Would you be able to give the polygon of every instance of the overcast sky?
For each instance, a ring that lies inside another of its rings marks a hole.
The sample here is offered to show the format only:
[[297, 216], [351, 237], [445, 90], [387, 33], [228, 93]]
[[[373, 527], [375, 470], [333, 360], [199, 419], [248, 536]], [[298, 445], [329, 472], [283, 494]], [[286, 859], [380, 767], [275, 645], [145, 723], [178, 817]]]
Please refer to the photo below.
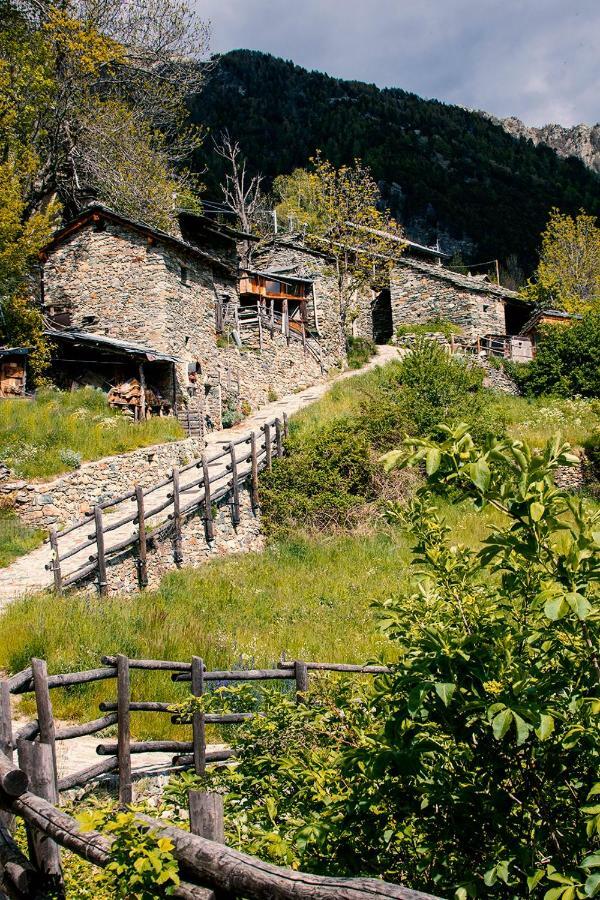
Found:
[[196, 0], [198, 11], [212, 22], [212, 51], [219, 52], [237, 48], [260, 49], [332, 75], [373, 82], [381, 86], [398, 86], [424, 96], [483, 110], [502, 116], [516, 115], [532, 126], [553, 122], [570, 125], [581, 122], [594, 123], [600, 120], [600, 0], [369, 0]]

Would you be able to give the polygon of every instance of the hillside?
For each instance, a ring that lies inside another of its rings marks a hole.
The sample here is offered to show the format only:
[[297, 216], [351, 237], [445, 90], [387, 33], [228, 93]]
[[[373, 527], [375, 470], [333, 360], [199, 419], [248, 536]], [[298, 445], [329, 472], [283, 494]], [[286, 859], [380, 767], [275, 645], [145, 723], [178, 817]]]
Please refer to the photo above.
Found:
[[[366, 83], [345, 81], [307, 70], [271, 55], [241, 49], [223, 55], [191, 109], [193, 120], [207, 125], [214, 135], [226, 128], [240, 142], [252, 169], [261, 171], [269, 179], [305, 164], [317, 147], [336, 165], [360, 157], [371, 167], [393, 212], [404, 222], [413, 238], [434, 243], [438, 234], [446, 250], [461, 249], [464, 255], [479, 260], [516, 255], [528, 271], [535, 265], [538, 241], [552, 205], [572, 214], [582, 207], [594, 214], [600, 213], [600, 180], [577, 159], [563, 159], [546, 146], [510, 136], [501, 126], [476, 113], [433, 100], [428, 101], [400, 89], [381, 89]], [[206, 167], [205, 180], [211, 196], [218, 197], [222, 163], [208, 141], [195, 163], [198, 169]]]

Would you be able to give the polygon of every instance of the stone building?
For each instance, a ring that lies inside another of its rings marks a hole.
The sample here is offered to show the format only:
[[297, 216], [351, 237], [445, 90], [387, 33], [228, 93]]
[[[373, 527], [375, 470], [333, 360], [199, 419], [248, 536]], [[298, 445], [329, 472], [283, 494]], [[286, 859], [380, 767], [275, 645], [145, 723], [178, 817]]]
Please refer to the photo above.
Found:
[[217, 427], [242, 408], [261, 406], [273, 394], [281, 395], [316, 382], [334, 361], [326, 348], [315, 347], [312, 332], [285, 334], [282, 329], [262, 328], [263, 321], [244, 321], [240, 301], [237, 244], [254, 239], [195, 213], [181, 212], [177, 237], [132, 220], [96, 203], [54, 234], [43, 252], [39, 293], [50, 336], [55, 346], [55, 377], [64, 387], [89, 383], [110, 391], [139, 414], [175, 411], [193, 435], [203, 433], [205, 426]]

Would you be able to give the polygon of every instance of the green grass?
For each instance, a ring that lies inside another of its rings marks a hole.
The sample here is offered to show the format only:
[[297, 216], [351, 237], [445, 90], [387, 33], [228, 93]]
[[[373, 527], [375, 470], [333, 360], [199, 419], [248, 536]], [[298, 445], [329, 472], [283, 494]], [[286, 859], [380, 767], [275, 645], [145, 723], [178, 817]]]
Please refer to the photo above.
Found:
[[[24, 598], [13, 603], [0, 618], [0, 667], [14, 673], [27, 665], [32, 656], [47, 658], [50, 672], [98, 667], [101, 655], [122, 652], [132, 657], [190, 660], [193, 654], [202, 656], [210, 668], [230, 667], [238, 664], [268, 666], [276, 663], [282, 650], [291, 658], [327, 661], [364, 662], [386, 656], [391, 647], [378, 631], [373, 602], [387, 599], [406, 583], [410, 553], [405, 537], [399, 530], [383, 528], [368, 534], [308, 535], [274, 542], [265, 552], [235, 556], [167, 575], [158, 591], [101, 600], [72, 594], [60, 599], [47, 594]], [[81, 720], [96, 718], [100, 699], [114, 699], [115, 684], [110, 681], [52, 692], [56, 715]], [[190, 689], [172, 684], [168, 674], [135, 672], [133, 678], [135, 699], [174, 701]], [[478, 543], [486, 532], [490, 520], [470, 508], [445, 508], [457, 539], [469, 544]], [[170, 726], [168, 716], [136, 716], [135, 731], [140, 736], [187, 733]], [[24, 710], [33, 710], [30, 701]]]
[[140, 424], [134, 424], [118, 411], [110, 408], [103, 393], [91, 388], [84, 388], [70, 393], [48, 390], [40, 392], [33, 401], [13, 400], [0, 400], [0, 460], [10, 467], [18, 476], [30, 479], [48, 478], [77, 467], [80, 463], [154, 444], [180, 439], [186, 435], [175, 418], [154, 418]]
[[33, 528], [22, 523], [14, 511], [9, 509], [0, 509], [0, 568], [8, 566], [14, 559], [34, 549], [41, 544], [45, 536], [46, 532], [42, 530]]
[[564, 439], [575, 447], [582, 447], [592, 434], [600, 429], [600, 401], [580, 398], [571, 399], [555, 398], [543, 398], [530, 399], [505, 395], [490, 396], [491, 407], [505, 420], [509, 435], [527, 442], [534, 447], [542, 447], [558, 430]]

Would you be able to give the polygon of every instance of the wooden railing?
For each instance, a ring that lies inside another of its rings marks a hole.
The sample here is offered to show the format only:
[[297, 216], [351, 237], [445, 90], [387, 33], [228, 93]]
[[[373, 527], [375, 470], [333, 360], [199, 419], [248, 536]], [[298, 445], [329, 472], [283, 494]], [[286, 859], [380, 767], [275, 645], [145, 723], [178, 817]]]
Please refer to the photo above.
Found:
[[[180, 468], [174, 468], [169, 477], [145, 490], [139, 484], [131, 491], [97, 504], [80, 520], [59, 532], [53, 528], [48, 535], [53, 558], [45, 567], [52, 572], [54, 589], [58, 593], [96, 575], [100, 594], [107, 593], [107, 559], [137, 546], [138, 581], [141, 588], [148, 585], [147, 560], [148, 542], [147, 523], [159, 516], [170, 525], [174, 533], [175, 562], [182, 563], [181, 542], [182, 521], [188, 515], [201, 508], [206, 542], [210, 545], [215, 540], [213, 505], [226, 497], [230, 498], [232, 522], [234, 526], [240, 523], [240, 486], [249, 480], [252, 509], [259, 509], [259, 471], [271, 468], [273, 458], [283, 456], [283, 443], [288, 431], [288, 421], [285, 412], [281, 419], [277, 418], [238, 440], [225, 442], [223, 449], [212, 455], [202, 454], [200, 458]], [[107, 536], [118, 530], [127, 528], [129, 532], [119, 540], [113, 541]], [[65, 574], [64, 563], [78, 556], [76, 568]], [[80, 556], [86, 551], [91, 551], [83, 562]], [[110, 510], [110, 521], [105, 518], [106, 510]], [[123, 515], [114, 515], [122, 509]]]
[[[193, 696], [201, 696], [208, 682], [280, 680], [295, 682], [297, 703], [305, 702], [312, 670], [375, 675], [389, 672], [387, 666], [328, 663], [282, 662], [274, 669], [208, 671], [198, 656], [187, 662], [129, 659], [123, 655], [103, 658], [104, 667], [88, 671], [48, 675], [45, 660], [33, 659], [29, 668], [0, 682], [0, 888], [25, 898], [42, 898], [50, 887], [61, 895], [62, 873], [59, 846], [66, 847], [100, 868], [110, 862], [110, 839], [95, 832], [83, 833], [77, 821], [58, 809], [60, 792], [87, 783], [108, 772], [117, 771], [121, 806], [132, 801], [131, 753], [176, 751], [175, 765], [191, 766], [201, 775], [210, 762], [226, 762], [233, 754], [228, 750], [212, 752], [206, 750], [205, 728], [208, 723], [233, 724], [245, 721], [250, 713], [222, 714], [194, 712], [190, 724], [192, 741], [131, 741], [130, 712], [168, 713], [180, 724], [170, 704], [147, 701], [132, 702], [130, 679], [133, 670], [166, 671], [175, 682], [189, 682]], [[224, 846], [219, 796], [191, 791], [189, 800], [191, 833], [139, 815], [139, 824], [170, 838], [185, 877], [173, 896], [208, 900], [224, 890], [229, 897], [280, 898], [312, 898], [318, 900], [384, 897], [414, 900], [430, 896], [372, 879], [326, 878], [279, 868]], [[51, 690], [108, 679], [116, 680], [116, 701], [101, 704], [102, 717], [91, 722], [57, 728], [52, 711]], [[99, 743], [96, 752], [109, 758], [61, 780], [57, 779], [56, 743], [95, 733], [117, 724], [117, 743]], [[34, 692], [38, 717], [14, 734], [11, 710], [11, 695]], [[22, 817], [28, 832], [29, 859], [18, 849], [11, 835], [11, 816]], [[17, 749], [18, 768], [12, 758]]]

